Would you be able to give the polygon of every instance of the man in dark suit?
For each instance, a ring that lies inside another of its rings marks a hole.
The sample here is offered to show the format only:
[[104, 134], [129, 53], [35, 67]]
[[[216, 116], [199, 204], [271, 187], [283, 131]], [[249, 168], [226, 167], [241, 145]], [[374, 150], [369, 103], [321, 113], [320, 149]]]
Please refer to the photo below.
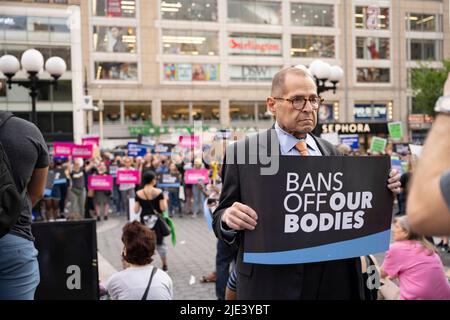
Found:
[[[242, 169], [239, 150], [251, 151], [257, 149], [260, 154], [266, 152], [267, 156], [279, 154], [297, 156], [315, 155], [320, 156], [341, 155], [339, 151], [328, 142], [311, 134], [317, 123], [317, 112], [322, 100], [317, 94], [317, 89], [314, 81], [307, 71], [294, 67], [281, 70], [275, 75], [272, 84], [271, 96], [266, 99], [267, 108], [275, 117], [276, 122], [272, 128], [264, 132], [251, 136], [228, 147], [223, 167], [223, 187], [219, 205], [215, 211], [213, 223], [216, 236], [231, 245], [238, 246], [237, 273], [237, 299], [364, 299], [364, 284], [362, 278], [360, 259], [356, 258], [303, 264], [275, 265], [250, 264], [243, 262], [244, 230], [254, 230], [257, 224], [257, 214], [252, 208], [241, 202], [241, 179], [247, 179]], [[388, 179], [388, 186], [394, 193], [398, 193], [400, 185], [398, 172], [392, 170]]]

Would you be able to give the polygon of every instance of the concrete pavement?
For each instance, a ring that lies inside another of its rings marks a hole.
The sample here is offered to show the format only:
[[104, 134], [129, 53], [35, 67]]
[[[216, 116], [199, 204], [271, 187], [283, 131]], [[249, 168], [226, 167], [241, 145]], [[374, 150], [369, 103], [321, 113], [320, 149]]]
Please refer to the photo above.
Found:
[[[169, 249], [168, 256], [169, 270], [168, 272], [173, 281], [174, 287], [174, 299], [179, 300], [189, 299], [194, 300], [216, 299], [214, 283], [200, 283], [201, 276], [208, 274], [215, 269], [216, 239], [212, 231], [208, 230], [204, 217], [200, 216], [196, 218], [185, 217], [181, 218], [174, 218], [177, 234], [177, 243], [175, 247], [170, 243], [170, 237], [166, 238]], [[114, 217], [114, 215], [107, 221], [97, 222], [97, 236], [99, 256], [99, 273], [101, 282], [106, 280], [110, 275], [119, 270], [122, 270], [121, 260], [122, 244], [121, 239], [122, 227], [128, 221], [123, 217]], [[441, 257], [446, 267], [446, 272], [450, 277], [450, 254], [441, 253]], [[161, 268], [161, 261], [156, 253], [154, 257], [154, 264]], [[380, 264], [383, 262], [384, 253], [375, 255]]]

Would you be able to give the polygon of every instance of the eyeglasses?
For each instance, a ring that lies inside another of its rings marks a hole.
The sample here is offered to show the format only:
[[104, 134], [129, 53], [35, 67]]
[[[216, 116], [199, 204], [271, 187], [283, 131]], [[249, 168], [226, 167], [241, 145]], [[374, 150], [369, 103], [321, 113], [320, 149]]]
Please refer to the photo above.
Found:
[[298, 96], [298, 97], [291, 98], [287, 98], [273, 97], [273, 99], [278, 100], [282, 100], [291, 102], [293, 108], [297, 110], [302, 110], [305, 108], [307, 101], [309, 101], [313, 110], [317, 110], [324, 100], [324, 99], [319, 96], [315, 96], [307, 98], [307, 97]]

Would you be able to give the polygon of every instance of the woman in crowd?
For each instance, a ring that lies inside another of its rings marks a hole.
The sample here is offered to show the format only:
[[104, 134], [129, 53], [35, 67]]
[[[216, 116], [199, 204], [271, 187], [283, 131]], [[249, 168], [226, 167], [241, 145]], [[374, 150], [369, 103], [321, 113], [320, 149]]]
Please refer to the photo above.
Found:
[[[129, 199], [134, 198], [135, 196], [135, 189], [136, 185], [133, 183], [129, 183], [125, 184], [120, 184], [119, 189], [120, 190], [123, 207], [125, 211], [125, 216], [129, 216]], [[119, 168], [118, 171], [123, 170], [129, 170], [134, 169], [132, 166], [132, 158], [126, 156], [123, 160], [124, 167], [123, 168]]]
[[64, 170], [62, 167], [62, 163], [58, 160], [51, 163], [49, 169], [50, 175], [49, 173], [48, 179], [54, 179], [51, 194], [45, 198], [45, 212], [46, 220], [50, 221], [54, 221], [60, 217], [60, 210], [59, 203], [61, 199], [62, 195], [61, 187], [61, 183], [64, 176]]
[[381, 278], [398, 278], [399, 282], [400, 296], [400, 300], [450, 300], [450, 285], [445, 275], [444, 267], [435, 247], [422, 236], [415, 234], [411, 229], [406, 215], [395, 220], [393, 232], [393, 237], [396, 242], [392, 244], [386, 254], [385, 259], [381, 268]]
[[[148, 171], [144, 173], [142, 184], [143, 188], [136, 193], [135, 213], [138, 213], [141, 209], [141, 223], [153, 228], [155, 225], [157, 217], [167, 210], [167, 199], [164, 198], [162, 189], [155, 188], [156, 182], [156, 174], [152, 171]], [[168, 271], [167, 254], [167, 245], [164, 240], [164, 236], [160, 233], [158, 228], [155, 228], [157, 242], [157, 249], [162, 261], [162, 268], [164, 271]]]
[[84, 212], [86, 195], [86, 187], [85, 189], [86, 181], [86, 175], [84, 169], [82, 166], [83, 159], [77, 157], [74, 161], [72, 170], [70, 174], [71, 179], [72, 183], [71, 186], [72, 200], [71, 213], [76, 214], [82, 217]]
[[[170, 187], [169, 189], [168, 187], [169, 199], [169, 215], [174, 217], [175, 213], [178, 213], [180, 217], [182, 217], [181, 212], [181, 205], [179, 197], [179, 187]], [[176, 182], [181, 182], [181, 175], [175, 163], [170, 163], [169, 168], [169, 173], [171, 177], [175, 179]]]
[[111, 276], [104, 285], [110, 297], [114, 300], [172, 300], [173, 296], [173, 286], [172, 281], [167, 273], [151, 265], [156, 243], [156, 236], [154, 232], [145, 226], [136, 221], [124, 225], [122, 239], [124, 246], [122, 256], [128, 266], [125, 270], [119, 272]]
[[[103, 218], [104, 220], [108, 220], [109, 205], [109, 200], [111, 195], [111, 191], [109, 190], [95, 190], [94, 193], [94, 204], [97, 220], [97, 221], [101, 221], [101, 213], [103, 210]], [[107, 170], [105, 165], [102, 161], [102, 163], [100, 163], [97, 169], [98, 171], [97, 175], [105, 175], [107, 174]]]
[[[204, 187], [204, 181], [200, 181], [196, 184], [192, 185], [192, 191], [194, 200], [193, 205], [193, 213], [192, 217], [197, 217], [198, 213], [199, 214], [203, 216], [203, 209], [204, 195], [202, 191]], [[200, 169], [204, 168], [201, 158], [195, 158], [194, 163], [194, 169]]]

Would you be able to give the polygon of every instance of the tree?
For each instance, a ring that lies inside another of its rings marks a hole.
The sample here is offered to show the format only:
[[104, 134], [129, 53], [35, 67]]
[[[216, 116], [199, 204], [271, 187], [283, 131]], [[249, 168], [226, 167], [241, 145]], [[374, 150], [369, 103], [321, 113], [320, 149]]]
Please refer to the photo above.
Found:
[[415, 104], [414, 109], [425, 114], [434, 115], [434, 106], [437, 100], [443, 93], [443, 87], [450, 69], [450, 60], [443, 60], [444, 69], [435, 69], [426, 64], [421, 64], [420, 68], [414, 69], [411, 72], [411, 87], [415, 96]]

